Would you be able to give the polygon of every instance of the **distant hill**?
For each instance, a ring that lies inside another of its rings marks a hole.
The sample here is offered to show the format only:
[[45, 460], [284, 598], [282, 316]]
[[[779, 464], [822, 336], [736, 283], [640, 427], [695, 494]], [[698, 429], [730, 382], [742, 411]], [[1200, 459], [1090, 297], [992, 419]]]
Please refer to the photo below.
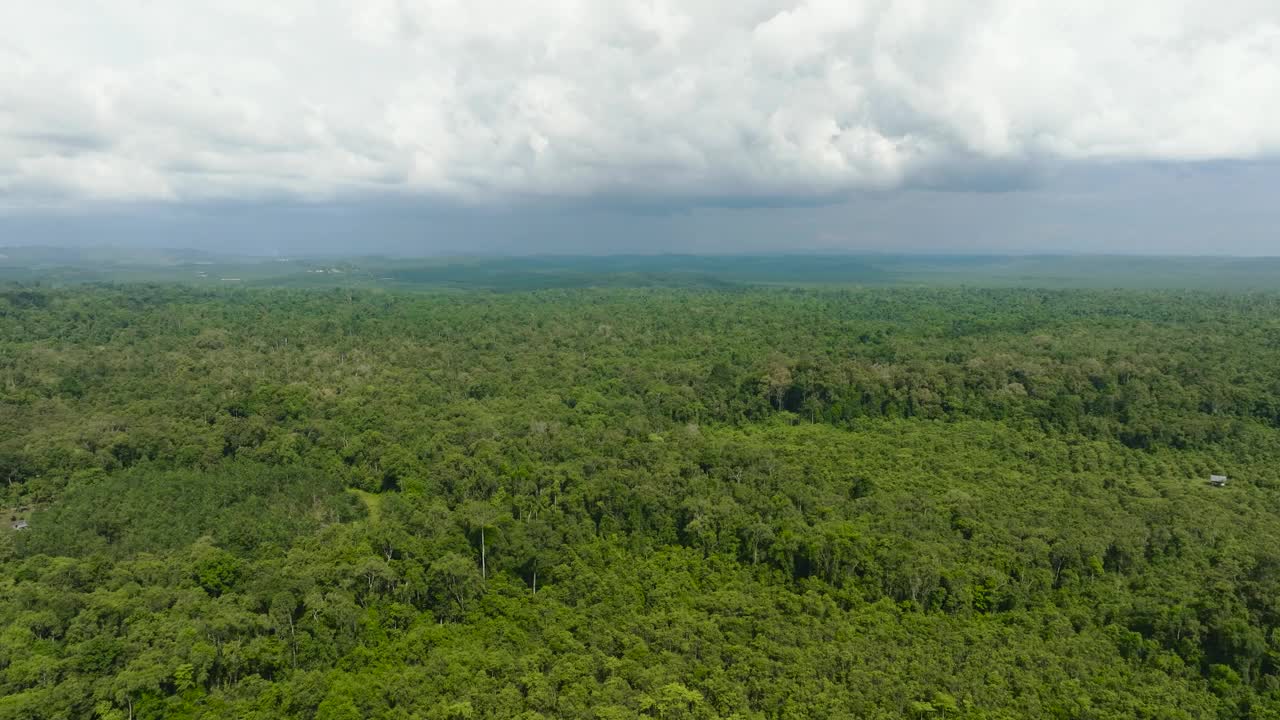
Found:
[[306, 287], [380, 287], [388, 289], [482, 289], [500, 292], [558, 288], [613, 287], [856, 286], [911, 286], [934, 285], [989, 287], [1192, 289], [1228, 291], [1280, 290], [1280, 258], [1075, 255], [990, 255], [796, 254], [717, 256], [683, 255], [649, 255], [402, 258], [380, 256], [275, 258], [230, 256], [194, 249], [14, 247], [0, 248], [0, 280], [54, 284], [152, 282], [219, 285], [231, 282], [259, 286]]

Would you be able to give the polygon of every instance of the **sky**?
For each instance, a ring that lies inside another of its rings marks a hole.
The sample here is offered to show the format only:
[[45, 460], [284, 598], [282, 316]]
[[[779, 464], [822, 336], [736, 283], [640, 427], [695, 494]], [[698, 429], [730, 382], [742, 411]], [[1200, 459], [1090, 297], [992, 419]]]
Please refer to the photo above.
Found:
[[883, 251], [974, 252], [1104, 252], [1280, 255], [1280, 11], [1276, 0], [1160, 0], [1041, 2], [1018, 0], [551, 0], [547, 2], [416, 0], [63, 0], [39, 3], [0, 0], [0, 245], [135, 244], [274, 254], [353, 252], [438, 253]]

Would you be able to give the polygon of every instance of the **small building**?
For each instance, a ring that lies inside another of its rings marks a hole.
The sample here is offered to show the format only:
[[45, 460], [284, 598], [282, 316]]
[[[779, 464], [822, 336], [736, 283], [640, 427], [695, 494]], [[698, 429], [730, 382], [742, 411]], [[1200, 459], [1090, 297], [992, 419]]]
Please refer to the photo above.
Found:
[[28, 529], [29, 526], [27, 521], [23, 520], [12, 522], [11, 527], [14, 531], [19, 531]]
[[1221, 475], [1211, 474], [1209, 480], [1209, 484], [1215, 487], [1222, 487], [1226, 485], [1228, 480], [1227, 476]]

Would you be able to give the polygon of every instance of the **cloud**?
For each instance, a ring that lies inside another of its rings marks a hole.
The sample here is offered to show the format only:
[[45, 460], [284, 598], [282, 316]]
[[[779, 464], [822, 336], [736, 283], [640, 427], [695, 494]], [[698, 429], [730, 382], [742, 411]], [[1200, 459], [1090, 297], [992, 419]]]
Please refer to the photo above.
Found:
[[463, 203], [526, 198], [636, 198], [643, 201], [800, 202], [866, 188], [1005, 189], [1056, 163], [1249, 159], [1275, 155], [1280, 142], [1280, 4], [1247, 0], [1030, 3], [1017, 1], [833, 0], [556, 0], [534, 3], [487, 0], [229, 0], [175, 3], [61, 1], [0, 6], [0, 194], [8, 205], [107, 201], [190, 201], [279, 197], [330, 199], [369, 194], [440, 197]]

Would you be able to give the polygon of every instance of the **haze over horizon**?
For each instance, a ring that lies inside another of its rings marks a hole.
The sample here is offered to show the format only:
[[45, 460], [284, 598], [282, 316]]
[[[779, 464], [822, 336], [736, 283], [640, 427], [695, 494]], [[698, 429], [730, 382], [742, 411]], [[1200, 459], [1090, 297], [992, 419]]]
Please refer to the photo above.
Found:
[[9, 5], [0, 8], [0, 245], [133, 245], [261, 254], [334, 253], [424, 254], [878, 252], [1276, 255], [1280, 160], [1280, 6], [1265, 1], [1086, 3], [1047, 7], [995, 0], [979, 3], [772, 1], [565, 3], [537, 7], [507, 2], [283, 0], [269, 4], [237, 2]]

